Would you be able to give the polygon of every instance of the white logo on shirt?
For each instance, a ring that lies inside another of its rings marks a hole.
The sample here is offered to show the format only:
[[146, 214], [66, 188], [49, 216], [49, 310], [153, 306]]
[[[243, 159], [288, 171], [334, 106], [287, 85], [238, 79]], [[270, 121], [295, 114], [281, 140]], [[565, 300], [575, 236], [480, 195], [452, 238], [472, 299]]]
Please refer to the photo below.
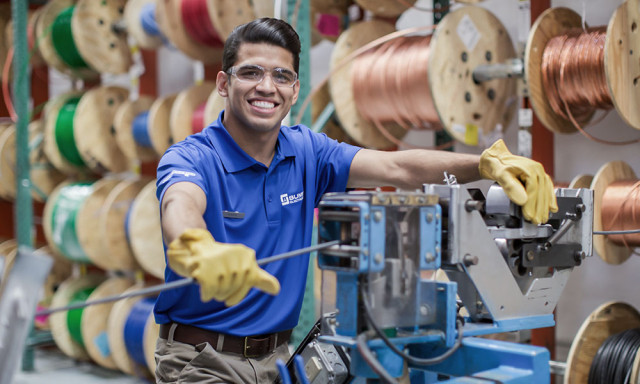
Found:
[[175, 175], [181, 175], [185, 177], [197, 176], [196, 175], [196, 174], [192, 172], [178, 170], [174, 170], [162, 180], [160, 184], [162, 184], [166, 182], [172, 177]]
[[304, 196], [304, 192], [300, 192], [296, 194], [284, 194], [280, 195], [280, 199], [283, 206], [300, 202], [302, 201]]

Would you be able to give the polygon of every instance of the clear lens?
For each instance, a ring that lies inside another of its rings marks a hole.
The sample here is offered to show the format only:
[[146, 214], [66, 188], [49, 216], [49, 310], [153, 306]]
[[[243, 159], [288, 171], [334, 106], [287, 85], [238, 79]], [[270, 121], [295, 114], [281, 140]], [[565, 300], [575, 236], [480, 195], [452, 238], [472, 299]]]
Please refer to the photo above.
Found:
[[[264, 78], [266, 69], [260, 66], [254, 65], [246, 65], [238, 67], [232, 67], [230, 70], [230, 74], [242, 81], [260, 83]], [[293, 86], [297, 79], [297, 75], [293, 72], [287, 69], [278, 67], [270, 70], [272, 80], [276, 85], [283, 86]]]

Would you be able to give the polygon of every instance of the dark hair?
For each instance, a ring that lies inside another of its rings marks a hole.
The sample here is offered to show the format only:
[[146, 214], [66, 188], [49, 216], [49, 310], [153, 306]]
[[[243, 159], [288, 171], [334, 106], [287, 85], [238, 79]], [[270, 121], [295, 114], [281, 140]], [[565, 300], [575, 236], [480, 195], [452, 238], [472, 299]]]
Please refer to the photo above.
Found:
[[298, 34], [287, 22], [274, 18], [261, 18], [236, 27], [229, 36], [225, 42], [223, 54], [222, 70], [226, 72], [233, 66], [237, 59], [237, 53], [242, 43], [267, 43], [281, 47], [292, 53], [293, 58], [294, 69], [297, 74], [299, 70], [299, 55], [301, 50], [301, 46]]

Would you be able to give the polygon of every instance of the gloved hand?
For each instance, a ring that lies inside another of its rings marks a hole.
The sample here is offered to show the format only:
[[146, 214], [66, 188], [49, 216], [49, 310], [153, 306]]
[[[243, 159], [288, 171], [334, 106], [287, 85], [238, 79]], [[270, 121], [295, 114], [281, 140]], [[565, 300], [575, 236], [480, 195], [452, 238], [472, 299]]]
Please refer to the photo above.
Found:
[[229, 244], [216, 242], [208, 230], [197, 228], [186, 229], [177, 239], [172, 241], [167, 250], [167, 256], [170, 267], [177, 273], [185, 277], [193, 277], [200, 285], [201, 298], [203, 302], [213, 299], [224, 301], [226, 306], [231, 306], [240, 302], [252, 287], [273, 295], [279, 294], [280, 285], [277, 279], [258, 266], [255, 256], [255, 251], [241, 244]]
[[482, 153], [479, 164], [480, 175], [485, 178], [497, 181], [511, 200], [521, 206], [524, 218], [536, 224], [544, 223], [548, 220], [549, 212], [557, 212], [558, 208], [552, 180], [545, 172], [541, 164], [533, 160], [510, 153], [502, 139], [498, 140], [489, 148]]

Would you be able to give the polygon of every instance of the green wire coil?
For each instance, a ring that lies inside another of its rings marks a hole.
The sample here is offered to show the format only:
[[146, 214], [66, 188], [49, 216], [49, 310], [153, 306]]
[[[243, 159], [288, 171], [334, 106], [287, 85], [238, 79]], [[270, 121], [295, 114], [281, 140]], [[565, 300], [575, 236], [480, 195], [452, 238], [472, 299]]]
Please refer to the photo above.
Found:
[[88, 183], [77, 183], [61, 188], [52, 211], [51, 218], [52, 237], [55, 244], [65, 257], [71, 261], [83, 263], [91, 263], [91, 261], [80, 244], [77, 234], [77, 229], [76, 222], [78, 213], [87, 197], [93, 192], [93, 185]]
[[80, 100], [80, 97], [74, 97], [67, 100], [63, 106], [59, 110], [55, 126], [55, 140], [61, 155], [69, 162], [77, 166], [84, 167], [85, 164], [76, 146], [74, 134], [74, 129], [73, 122], [77, 106]]
[[88, 68], [88, 66], [79, 53], [74, 41], [71, 25], [71, 21], [75, 6], [71, 6], [60, 12], [55, 19], [52, 26], [52, 42], [55, 50], [65, 64], [66, 64], [71, 68]]
[[[79, 344], [84, 348], [85, 346], [81, 330], [81, 324], [84, 308], [80, 308], [76, 309], [68, 310], [67, 317], [67, 325], [71, 338]], [[69, 303], [70, 304], [81, 302], [85, 302], [93, 291], [95, 290], [95, 287], [90, 287], [79, 290], [72, 297]]]

